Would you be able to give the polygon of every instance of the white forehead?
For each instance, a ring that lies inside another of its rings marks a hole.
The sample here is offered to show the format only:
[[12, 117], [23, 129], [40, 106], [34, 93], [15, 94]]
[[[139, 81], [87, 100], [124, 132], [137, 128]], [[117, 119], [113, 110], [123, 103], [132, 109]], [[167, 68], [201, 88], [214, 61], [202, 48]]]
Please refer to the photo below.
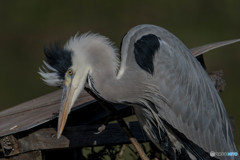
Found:
[[101, 46], [108, 46], [108, 45], [112, 46], [112, 44], [109, 40], [109, 39], [101, 35], [94, 33], [89, 32], [79, 35], [78, 33], [74, 36], [70, 38], [68, 42], [65, 44], [64, 49], [72, 50], [75, 53], [73, 54], [77, 54], [81, 53], [78, 51], [84, 51], [84, 52], [88, 51], [89, 48], [95, 48], [93, 47], [99, 48]]
[[112, 43], [108, 38], [98, 34], [88, 32], [81, 35], [77, 34], [69, 39], [69, 41], [65, 44], [64, 49], [72, 51], [72, 66], [73, 68], [78, 67], [82, 67], [88, 65], [89, 61], [90, 60], [92, 60], [97, 57], [95, 56], [99, 57], [106, 56], [110, 58], [113, 58], [113, 61], [117, 61], [115, 59], [117, 53], [115, 48], [114, 48]]

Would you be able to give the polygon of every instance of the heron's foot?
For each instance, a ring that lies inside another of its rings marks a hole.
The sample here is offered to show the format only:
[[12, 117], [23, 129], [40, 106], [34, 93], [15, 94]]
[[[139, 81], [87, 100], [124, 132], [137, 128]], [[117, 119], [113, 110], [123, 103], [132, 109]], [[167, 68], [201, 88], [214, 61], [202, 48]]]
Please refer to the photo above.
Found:
[[98, 128], [98, 132], [93, 133], [95, 134], [99, 134], [105, 130], [106, 129], [106, 125], [104, 124], [102, 125]]

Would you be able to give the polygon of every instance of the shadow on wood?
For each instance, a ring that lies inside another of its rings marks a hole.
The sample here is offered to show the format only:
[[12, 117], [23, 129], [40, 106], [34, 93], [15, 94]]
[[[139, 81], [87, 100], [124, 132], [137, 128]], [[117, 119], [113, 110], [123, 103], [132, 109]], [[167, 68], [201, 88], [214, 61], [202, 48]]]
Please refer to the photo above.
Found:
[[[81, 94], [70, 114], [65, 128], [63, 134], [60, 139], [56, 139], [56, 132], [58, 109], [60, 103], [61, 91], [57, 91], [41, 97], [9, 109], [0, 113], [0, 160], [6, 159], [12, 159], [10, 160], [19, 159], [29, 160], [36, 159], [46, 159], [54, 153], [59, 152], [60, 157], [57, 159], [64, 159], [62, 154], [61, 156], [62, 149], [67, 150], [76, 154], [80, 148], [90, 146], [100, 146], [107, 145], [126, 144], [131, 142], [118, 124], [116, 123], [109, 124], [106, 129], [101, 134], [96, 134], [98, 127], [104, 123], [108, 117], [108, 113], [91, 97], [85, 92]], [[128, 125], [132, 132], [139, 142], [145, 142], [149, 140], [137, 122], [130, 122]], [[132, 108], [122, 105], [114, 105], [122, 118], [133, 114]]]

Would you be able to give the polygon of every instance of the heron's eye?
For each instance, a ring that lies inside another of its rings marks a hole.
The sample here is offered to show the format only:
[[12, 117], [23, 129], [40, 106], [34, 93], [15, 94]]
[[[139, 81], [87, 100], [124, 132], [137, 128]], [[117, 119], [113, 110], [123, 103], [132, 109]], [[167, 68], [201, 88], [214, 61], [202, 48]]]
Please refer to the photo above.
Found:
[[73, 73], [73, 72], [70, 68], [67, 73], [69, 73], [67, 74], [71, 76]]

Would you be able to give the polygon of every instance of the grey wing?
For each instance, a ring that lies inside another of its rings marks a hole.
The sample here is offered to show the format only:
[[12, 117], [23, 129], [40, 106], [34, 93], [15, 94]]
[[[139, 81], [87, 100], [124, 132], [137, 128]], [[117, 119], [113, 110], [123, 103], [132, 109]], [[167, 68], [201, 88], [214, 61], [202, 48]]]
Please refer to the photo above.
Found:
[[[121, 77], [122, 73], [127, 69], [138, 66], [138, 69], [143, 70], [146, 74], [144, 82], [145, 82], [147, 87], [145, 96], [144, 97], [155, 106], [152, 117], [148, 115], [144, 117], [152, 122], [160, 122], [155, 126], [162, 126], [164, 121], [168, 124], [175, 130], [182, 134], [193, 143], [198, 145], [207, 152], [214, 151], [236, 151], [236, 150], [231, 129], [224, 106], [220, 98], [209, 77], [196, 59], [179, 39], [165, 29], [152, 25], [142, 25], [132, 28], [123, 39], [121, 65], [118, 77]], [[200, 53], [207, 50], [194, 49]], [[146, 59], [150, 59], [149, 63], [145, 63]], [[156, 39], [160, 45], [156, 46]], [[153, 62], [153, 67], [148, 65]], [[158, 50], [150, 50], [153, 47]], [[137, 64], [132, 64], [134, 60]], [[139, 59], [137, 57], [139, 56], [143, 56]], [[148, 38], [152, 39], [149, 42]], [[148, 54], [153, 51], [155, 52], [153, 53]], [[158, 38], [153, 38], [155, 36]], [[155, 113], [157, 113], [157, 118]]]
[[[156, 55], [154, 64], [156, 69], [154, 78], [159, 87], [159, 91], [167, 100], [168, 104], [157, 107], [159, 111], [159, 115], [175, 128], [186, 136], [190, 140], [201, 147], [207, 152], [214, 151], [222, 152], [231, 151], [236, 151], [236, 147], [235, 147], [232, 133], [228, 118], [223, 104], [215, 88], [210, 79], [198, 61], [191, 54], [189, 50], [185, 47], [183, 43], [170, 33], [168, 33], [168, 36], [160, 35], [168, 38], [163, 38], [159, 41], [161, 47]], [[159, 97], [152, 100], [158, 104]]]
[[[152, 25], [146, 24], [142, 24], [144, 25], [139, 25], [131, 29], [123, 38], [120, 47], [122, 51], [121, 54], [121, 64], [119, 74], [118, 76], [121, 76], [126, 68], [126, 65], [128, 57], [129, 56], [128, 53], [132, 53], [133, 52], [129, 52], [129, 46], [133, 45], [134, 42], [130, 39], [135, 38], [135, 39], [140, 38], [139, 35], [141, 35], [143, 31], [144, 32], [146, 31], [146, 28], [153, 28], [154, 31], [155, 29], [154, 33], [156, 33], [156, 30], [162, 30], [162, 28]], [[240, 39], [233, 39], [235, 40], [230, 40], [218, 42], [208, 44], [200, 46], [193, 48], [190, 49], [190, 51], [195, 57], [203, 54], [214, 49], [224, 46], [232, 44], [238, 42], [240, 42]], [[146, 34], [148, 34], [147, 33], [143, 33]], [[121, 45], [123, 44], [124, 42], [124, 45]], [[138, 34], [138, 38], [137, 36]], [[150, 32], [151, 34], [151, 31]], [[140, 31], [140, 34], [139, 33]]]

